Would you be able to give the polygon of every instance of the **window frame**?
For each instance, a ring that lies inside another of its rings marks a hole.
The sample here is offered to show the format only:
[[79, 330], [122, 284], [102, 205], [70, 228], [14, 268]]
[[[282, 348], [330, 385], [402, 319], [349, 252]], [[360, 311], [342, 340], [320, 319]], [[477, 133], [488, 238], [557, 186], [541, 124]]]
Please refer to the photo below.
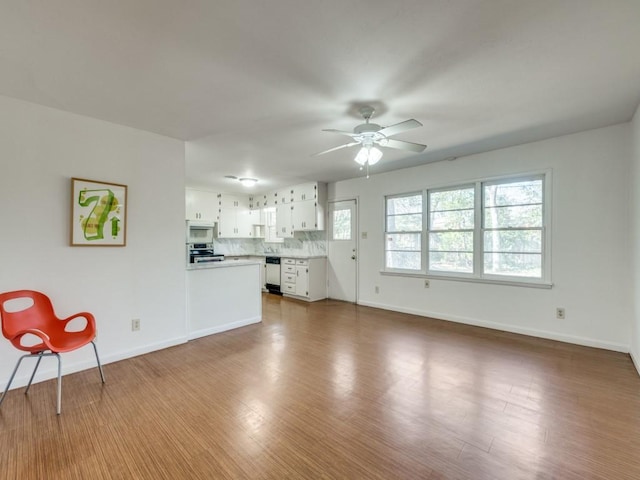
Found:
[[[383, 253], [383, 264], [386, 271], [401, 273], [418, 274], [424, 272], [425, 262], [424, 258], [425, 240], [425, 194], [424, 190], [418, 190], [404, 193], [389, 195], [385, 195], [383, 199], [384, 203], [384, 220]], [[389, 234], [416, 234], [420, 235], [420, 269], [387, 268], [387, 246], [388, 242], [387, 238]], [[419, 231], [397, 230], [392, 231], [388, 230], [388, 200], [395, 198], [412, 197], [414, 196], [421, 196], [421, 228]]]
[[[524, 173], [490, 177], [430, 187], [403, 193], [383, 195], [384, 226], [383, 267], [380, 274], [450, 280], [544, 288], [551, 288], [551, 214], [552, 170], [543, 170]], [[541, 277], [534, 277], [484, 273], [484, 189], [485, 185], [505, 184], [538, 179], [542, 180], [542, 212], [541, 241]], [[464, 189], [474, 186], [473, 273], [455, 272], [430, 270], [429, 259], [430, 213], [430, 192]], [[387, 243], [387, 232], [387, 199], [415, 195], [422, 193], [421, 266], [420, 270], [388, 268], [386, 263]]]
[[[481, 249], [478, 256], [481, 257], [481, 263], [482, 267], [481, 274], [482, 278], [515, 282], [521, 281], [526, 282], [541, 282], [545, 281], [545, 254], [547, 242], [546, 235], [546, 219], [547, 215], [546, 208], [546, 200], [545, 175], [538, 174], [536, 175], [527, 175], [495, 180], [485, 181], [481, 182], [481, 200], [482, 204], [480, 213], [481, 217], [480, 234]], [[541, 213], [542, 217], [541, 226], [534, 228], [516, 228], [512, 230], [540, 230], [541, 234], [541, 277], [529, 277], [513, 275], [486, 273], [485, 268], [484, 256], [485, 252], [484, 235], [487, 230], [494, 230], [509, 231], [508, 228], [496, 229], [498, 228], [487, 229], [485, 223], [484, 212], [485, 208], [484, 201], [485, 186], [490, 185], [499, 185], [522, 182], [533, 180], [542, 180], [542, 211]]]
[[[478, 219], [477, 218], [476, 206], [477, 194], [475, 182], [463, 184], [438, 188], [431, 188], [424, 190], [425, 200], [427, 205], [425, 229], [426, 241], [425, 258], [426, 272], [430, 275], [449, 275], [462, 278], [467, 277], [473, 277], [477, 270], [475, 254], [477, 239], [477, 233], [476, 228]], [[431, 227], [431, 193], [461, 190], [467, 190], [471, 188], [474, 190], [474, 204], [473, 209], [474, 225], [473, 229], [439, 230], [433, 230]], [[472, 233], [472, 272], [463, 272], [436, 270], [431, 270], [430, 247], [430, 237], [431, 233], [453, 232], [462, 232], [464, 231]]]

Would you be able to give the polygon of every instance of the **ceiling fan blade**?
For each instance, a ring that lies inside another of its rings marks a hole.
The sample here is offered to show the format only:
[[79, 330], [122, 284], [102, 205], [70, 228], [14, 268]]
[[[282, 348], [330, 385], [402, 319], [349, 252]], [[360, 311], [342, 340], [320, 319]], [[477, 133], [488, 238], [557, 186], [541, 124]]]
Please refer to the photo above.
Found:
[[324, 129], [321, 131], [335, 133], [352, 137], [354, 137], [358, 134], [355, 134], [352, 132], [343, 131], [335, 129]]
[[318, 153], [313, 154], [312, 156], [317, 156], [332, 152], [340, 149], [349, 147], [360, 144], [358, 143], [360, 142], [353, 142], [346, 144], [335, 147]]
[[415, 128], [423, 126], [420, 122], [414, 119], [410, 119], [403, 122], [386, 127], [382, 129], [377, 132], [387, 137], [389, 137], [403, 132]]
[[385, 147], [404, 150], [419, 153], [425, 150], [427, 146], [422, 144], [415, 143], [387, 138], [382, 140], [379, 142], [380, 146]]

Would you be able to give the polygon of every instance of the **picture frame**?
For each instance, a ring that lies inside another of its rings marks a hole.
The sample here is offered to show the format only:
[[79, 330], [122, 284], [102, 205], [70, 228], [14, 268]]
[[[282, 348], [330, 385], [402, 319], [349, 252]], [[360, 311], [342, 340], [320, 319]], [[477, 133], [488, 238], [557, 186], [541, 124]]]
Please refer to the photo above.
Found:
[[71, 246], [126, 246], [126, 227], [127, 185], [77, 178], [71, 178], [71, 235], [70, 242]]

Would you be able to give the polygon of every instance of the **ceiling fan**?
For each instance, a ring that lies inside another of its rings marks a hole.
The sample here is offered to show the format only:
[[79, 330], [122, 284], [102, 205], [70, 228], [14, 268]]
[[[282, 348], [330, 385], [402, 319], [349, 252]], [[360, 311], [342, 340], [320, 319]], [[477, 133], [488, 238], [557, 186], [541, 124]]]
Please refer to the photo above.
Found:
[[419, 153], [425, 150], [426, 145], [388, 138], [414, 128], [421, 127], [421, 123], [414, 119], [407, 120], [387, 127], [383, 127], [377, 124], [369, 122], [375, 110], [373, 107], [366, 105], [359, 109], [360, 114], [364, 117], [365, 123], [359, 125], [354, 128], [353, 133], [334, 129], [323, 129], [323, 131], [336, 133], [351, 137], [354, 141], [315, 154], [314, 156], [326, 154], [344, 148], [351, 147], [357, 145], [361, 145], [362, 147], [356, 156], [354, 160], [362, 166], [368, 166], [373, 165], [379, 161], [382, 156], [382, 151], [377, 148], [377, 146], [404, 150], [416, 153]]

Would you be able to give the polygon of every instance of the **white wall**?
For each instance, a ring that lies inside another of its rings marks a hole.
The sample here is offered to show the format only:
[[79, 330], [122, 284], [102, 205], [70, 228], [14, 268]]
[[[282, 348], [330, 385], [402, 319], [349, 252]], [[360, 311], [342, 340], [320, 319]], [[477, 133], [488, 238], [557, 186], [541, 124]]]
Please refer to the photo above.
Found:
[[[632, 310], [630, 248], [628, 224], [631, 162], [631, 132], [629, 123], [465, 157], [451, 162], [443, 162], [361, 178], [330, 184], [329, 199], [345, 199], [355, 197], [359, 199], [359, 230], [367, 233], [367, 239], [359, 239], [359, 304], [384, 308], [622, 351], [629, 351]], [[425, 290], [423, 279], [380, 275], [383, 264], [384, 195], [496, 176], [546, 170], [552, 169], [552, 290], [432, 279], [430, 288]], [[555, 309], [560, 306], [566, 308], [566, 320], [556, 320]], [[380, 294], [375, 294], [375, 286], [380, 286]]]
[[631, 339], [631, 355], [639, 374], [640, 372], [640, 217], [640, 105], [631, 121], [633, 153], [633, 171], [632, 178], [633, 184], [631, 206], [632, 248], [634, 253], [633, 270], [633, 292], [634, 312]]
[[[1, 238], [0, 291], [35, 289], [49, 294], [60, 317], [86, 310], [95, 314], [98, 327], [98, 346], [102, 359], [105, 363], [186, 341], [184, 247], [184, 143], [173, 139], [0, 96], [0, 200]], [[127, 247], [69, 247], [71, 176], [128, 185]], [[63, 373], [91, 367], [96, 363], [90, 346], [63, 356]], [[0, 382], [2, 391], [19, 354], [9, 342], [0, 337]], [[53, 376], [56, 364], [55, 359], [43, 361], [40, 379]], [[16, 386], [26, 383], [32, 364], [23, 362]], [[131, 318], [141, 318], [141, 332], [131, 333]]]

